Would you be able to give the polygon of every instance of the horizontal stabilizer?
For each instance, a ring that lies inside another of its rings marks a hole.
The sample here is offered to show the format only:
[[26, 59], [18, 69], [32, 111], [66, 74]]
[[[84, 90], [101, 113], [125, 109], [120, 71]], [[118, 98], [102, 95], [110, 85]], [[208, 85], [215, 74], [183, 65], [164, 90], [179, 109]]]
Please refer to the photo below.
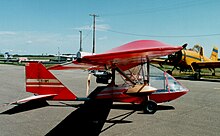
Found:
[[51, 96], [51, 98], [57, 95], [58, 94], [49, 94], [45, 95], [41, 95], [31, 96], [27, 98], [22, 99], [15, 102], [9, 104], [20, 104], [25, 103], [29, 101], [36, 100], [49, 99]]

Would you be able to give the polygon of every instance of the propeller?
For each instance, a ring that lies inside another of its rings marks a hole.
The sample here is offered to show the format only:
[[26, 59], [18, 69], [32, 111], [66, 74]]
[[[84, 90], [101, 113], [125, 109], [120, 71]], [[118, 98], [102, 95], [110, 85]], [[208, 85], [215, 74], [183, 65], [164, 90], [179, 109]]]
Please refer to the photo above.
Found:
[[86, 92], [86, 96], [90, 95], [89, 94], [89, 92], [91, 81], [91, 75], [93, 74], [89, 73], [88, 75], [87, 82]]
[[166, 64], [168, 61], [172, 63], [176, 63], [175, 64], [179, 62], [182, 56], [182, 51], [183, 50], [185, 50], [188, 44], [187, 43], [183, 45], [182, 44], [182, 50], [179, 51], [176, 52], [167, 56], [169, 57], [165, 60]]
[[179, 62], [181, 61], [182, 57], [182, 51], [183, 50], [185, 50], [188, 44], [187, 43], [183, 45], [182, 44], [182, 50], [179, 51], [176, 52], [172, 54], [168, 55], [168, 57], [165, 61], [165, 63], [169, 63], [168, 62], [172, 64], [174, 66], [172, 70], [168, 72], [171, 74], [173, 70], [177, 68]]
[[185, 48], [186, 50], [186, 48], [188, 44], [186, 43], [182, 46], [184, 50]]

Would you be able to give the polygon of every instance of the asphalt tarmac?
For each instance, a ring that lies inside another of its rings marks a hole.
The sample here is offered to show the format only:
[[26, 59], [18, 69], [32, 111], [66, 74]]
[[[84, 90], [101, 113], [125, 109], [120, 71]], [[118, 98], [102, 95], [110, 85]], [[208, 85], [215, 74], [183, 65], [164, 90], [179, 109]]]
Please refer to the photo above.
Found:
[[[18, 106], [5, 104], [33, 95], [32, 94], [25, 92], [25, 80], [24, 67], [20, 66], [0, 65], [0, 136], [32, 136], [55, 135], [82, 135], [88, 133], [91, 135], [110, 136], [169, 136], [219, 136], [220, 132], [220, 82], [214, 81], [208, 81], [204, 80], [200, 81], [186, 80], [179, 80], [183, 85], [190, 89], [189, 93], [178, 99], [167, 103], [161, 104], [158, 111], [154, 115], [145, 114], [141, 111], [139, 106], [135, 106], [130, 104], [114, 103], [112, 107], [112, 102], [89, 102], [85, 103], [81, 102], [32, 102]], [[78, 96], [82, 97], [85, 96], [87, 73], [82, 71], [55, 71], [54, 74], [70, 89]], [[92, 83], [91, 90], [97, 86], [93, 78]]]

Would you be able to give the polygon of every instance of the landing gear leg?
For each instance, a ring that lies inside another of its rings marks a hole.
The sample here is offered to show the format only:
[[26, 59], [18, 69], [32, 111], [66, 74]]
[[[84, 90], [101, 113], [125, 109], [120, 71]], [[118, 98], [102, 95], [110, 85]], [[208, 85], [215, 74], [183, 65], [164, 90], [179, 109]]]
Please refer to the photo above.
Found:
[[201, 72], [200, 74], [201, 70], [199, 68], [195, 71], [192, 65], [190, 65], [192, 70], [193, 74], [195, 80], [199, 80], [201, 76]]
[[215, 76], [215, 68], [213, 68], [212, 76]]
[[154, 114], [157, 110], [158, 107], [156, 102], [151, 100], [150, 100], [143, 102], [143, 109], [144, 113], [150, 114]]
[[201, 71], [199, 68], [194, 74], [194, 78], [195, 80], [199, 80], [201, 77], [201, 73], [200, 75]]

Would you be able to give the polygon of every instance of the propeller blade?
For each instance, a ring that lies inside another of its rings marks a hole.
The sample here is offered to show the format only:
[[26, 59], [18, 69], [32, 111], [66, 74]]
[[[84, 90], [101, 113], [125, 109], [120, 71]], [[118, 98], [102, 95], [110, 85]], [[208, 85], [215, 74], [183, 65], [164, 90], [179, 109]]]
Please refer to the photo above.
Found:
[[185, 48], [186, 50], [186, 48], [188, 44], [187, 43], [182, 46], [184, 50]]
[[89, 94], [89, 92], [91, 80], [91, 73], [88, 74], [87, 82], [86, 95], [87, 97]]

